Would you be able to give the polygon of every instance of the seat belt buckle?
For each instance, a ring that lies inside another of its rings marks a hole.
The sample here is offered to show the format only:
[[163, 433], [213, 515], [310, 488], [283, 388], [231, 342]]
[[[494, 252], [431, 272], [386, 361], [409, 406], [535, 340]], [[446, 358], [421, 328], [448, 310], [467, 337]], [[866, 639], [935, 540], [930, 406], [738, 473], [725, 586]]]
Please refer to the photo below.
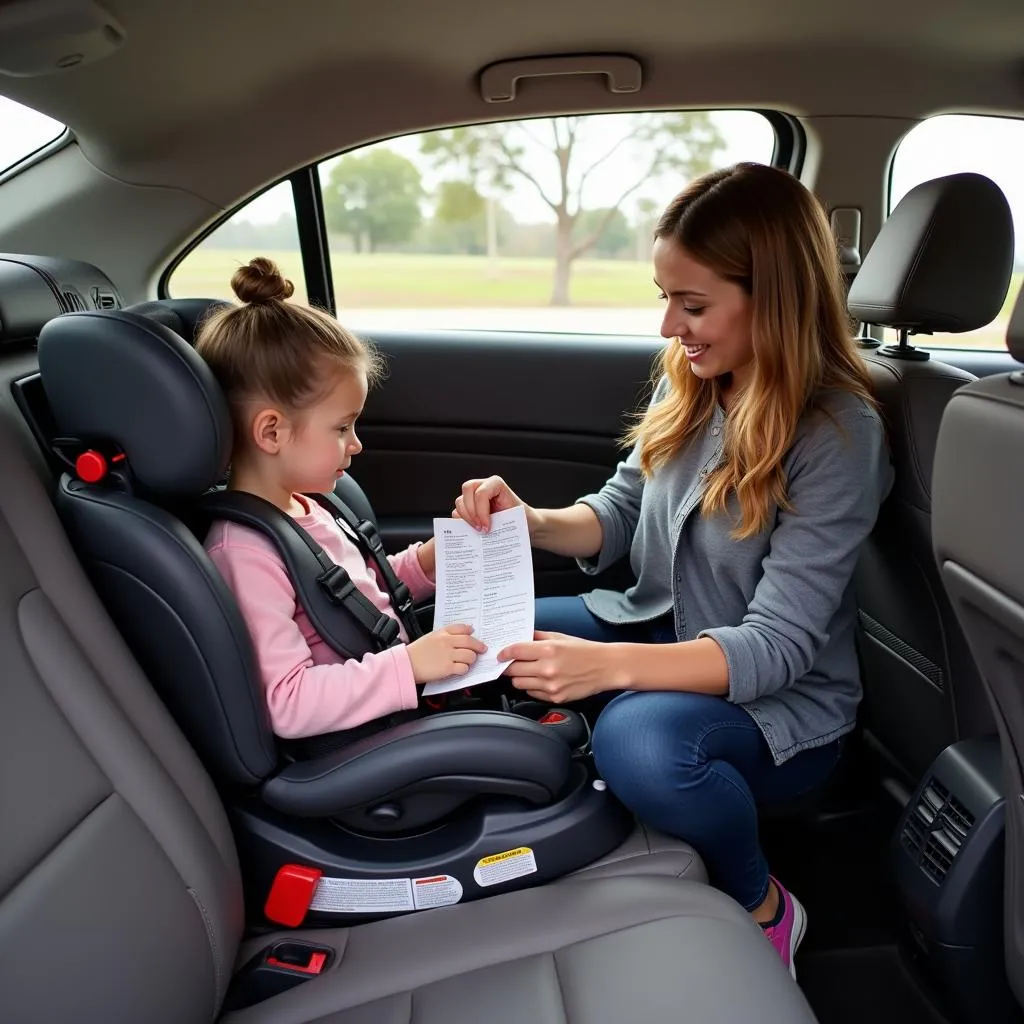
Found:
[[[326, 951], [296, 943], [286, 945], [298, 947], [296, 951], [283, 951], [280, 946], [273, 948], [277, 955], [268, 955], [263, 962], [267, 966], [310, 976], [315, 976], [321, 973], [327, 962], [330, 954]], [[290, 958], [284, 960], [285, 955]]]
[[413, 608], [413, 600], [408, 586], [403, 582], [399, 581], [398, 585], [395, 587], [393, 596], [398, 611], [404, 615], [410, 612]]
[[336, 952], [330, 947], [287, 939], [272, 943], [254, 956], [235, 974], [226, 996], [223, 1008], [226, 1012], [247, 1008], [287, 991], [321, 974], [331, 964]]
[[378, 530], [375, 524], [369, 519], [363, 519], [356, 524], [356, 531], [375, 554], [383, 555], [383, 544]]
[[398, 638], [400, 629], [399, 624], [394, 618], [382, 612], [371, 630], [373, 638], [384, 648], [391, 646]]
[[273, 882], [264, 907], [264, 915], [270, 921], [288, 927], [297, 927], [302, 924], [313, 898], [322, 873], [321, 869], [293, 864], [287, 864], [279, 868]]
[[317, 582], [333, 603], [342, 604], [352, 593], [356, 589], [355, 585], [344, 568], [338, 565], [333, 565], [317, 577]]

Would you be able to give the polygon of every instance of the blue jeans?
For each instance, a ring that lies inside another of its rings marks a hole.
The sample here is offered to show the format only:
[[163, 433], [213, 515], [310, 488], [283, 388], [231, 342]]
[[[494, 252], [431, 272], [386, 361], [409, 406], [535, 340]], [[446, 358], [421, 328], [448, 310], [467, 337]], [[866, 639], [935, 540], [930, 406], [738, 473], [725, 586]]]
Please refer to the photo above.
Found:
[[652, 622], [635, 625], [612, 625], [604, 622], [593, 615], [580, 597], [557, 597], [538, 598], [535, 603], [535, 626], [537, 630], [558, 632], [600, 642], [671, 642], [675, 640], [674, 626], [671, 613]]
[[[702, 856], [712, 882], [750, 911], [760, 905], [767, 895], [769, 880], [768, 866], [758, 838], [758, 807], [789, 802], [822, 786], [838, 761], [842, 740], [799, 753], [777, 767], [759, 727], [743, 708], [717, 696], [675, 691], [629, 692], [616, 696], [600, 714], [593, 732], [593, 750], [598, 770], [614, 794], [646, 824], [690, 843]], [[591, 615], [579, 598], [545, 598], [537, 601], [537, 628], [554, 630], [604, 642], [653, 642], [665, 637], [664, 623], [621, 627], [604, 624]]]

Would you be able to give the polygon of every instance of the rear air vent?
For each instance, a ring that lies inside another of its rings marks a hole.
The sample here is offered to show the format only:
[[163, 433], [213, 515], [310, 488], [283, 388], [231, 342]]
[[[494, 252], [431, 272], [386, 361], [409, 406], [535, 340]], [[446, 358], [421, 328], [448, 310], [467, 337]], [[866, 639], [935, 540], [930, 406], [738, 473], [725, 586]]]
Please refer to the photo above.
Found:
[[100, 310], [117, 309], [121, 308], [119, 299], [113, 292], [105, 291], [98, 288], [93, 288], [91, 294], [94, 308]]
[[83, 311], [87, 308], [83, 298], [78, 292], [73, 289], [69, 288], [62, 292], [65, 308], [68, 312]]
[[974, 816], [940, 783], [933, 778], [928, 780], [919, 799], [906, 818], [901, 836], [902, 844], [923, 871], [936, 884], [941, 885], [974, 824]]

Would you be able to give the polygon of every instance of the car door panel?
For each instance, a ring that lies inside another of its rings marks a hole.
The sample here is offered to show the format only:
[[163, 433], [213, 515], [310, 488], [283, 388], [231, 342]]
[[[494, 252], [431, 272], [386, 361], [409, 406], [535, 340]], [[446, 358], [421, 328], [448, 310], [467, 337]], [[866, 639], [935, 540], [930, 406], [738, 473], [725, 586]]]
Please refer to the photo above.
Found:
[[[449, 515], [464, 479], [499, 474], [526, 500], [539, 507], [559, 507], [601, 487], [624, 454], [620, 441], [632, 413], [643, 408], [649, 389], [652, 360], [661, 345], [653, 339], [587, 339], [574, 336], [455, 332], [418, 335], [376, 334], [371, 339], [387, 360], [387, 380], [369, 396], [359, 431], [365, 447], [352, 470], [374, 505], [389, 551], [432, 534], [431, 517]], [[597, 579], [585, 577], [572, 560], [535, 552], [537, 594], [577, 593], [595, 586], [625, 587], [631, 579], [626, 560]]]

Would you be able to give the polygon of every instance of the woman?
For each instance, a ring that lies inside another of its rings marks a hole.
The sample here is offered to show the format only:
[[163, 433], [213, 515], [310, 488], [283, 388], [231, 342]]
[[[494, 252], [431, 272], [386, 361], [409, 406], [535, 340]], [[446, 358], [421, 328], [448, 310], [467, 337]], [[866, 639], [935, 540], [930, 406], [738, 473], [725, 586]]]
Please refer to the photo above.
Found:
[[515, 659], [507, 672], [517, 687], [545, 701], [568, 702], [609, 690], [626, 690], [607, 705], [596, 724], [592, 743], [598, 768], [612, 790], [647, 824], [691, 842], [703, 856], [714, 883], [737, 899], [762, 926], [790, 970], [807, 922], [802, 906], [770, 873], [758, 840], [757, 806], [790, 800], [823, 784], [838, 759], [843, 736], [853, 728], [861, 690], [854, 641], [856, 609], [851, 579], [859, 550], [891, 485], [892, 472], [867, 373], [850, 336], [836, 247], [820, 204], [794, 177], [765, 165], [743, 164], [699, 178], [671, 202], [657, 225], [653, 255], [655, 282], [666, 305], [661, 334], [670, 341], [662, 354], [652, 403], [627, 436], [633, 450], [602, 489], [565, 509], [530, 508], [499, 478], [467, 481], [456, 503], [456, 514], [485, 530], [492, 512], [523, 505], [535, 547], [576, 558], [587, 573], [600, 572], [628, 552], [637, 581], [629, 590], [538, 601], [536, 641], [511, 646], [498, 657]]

